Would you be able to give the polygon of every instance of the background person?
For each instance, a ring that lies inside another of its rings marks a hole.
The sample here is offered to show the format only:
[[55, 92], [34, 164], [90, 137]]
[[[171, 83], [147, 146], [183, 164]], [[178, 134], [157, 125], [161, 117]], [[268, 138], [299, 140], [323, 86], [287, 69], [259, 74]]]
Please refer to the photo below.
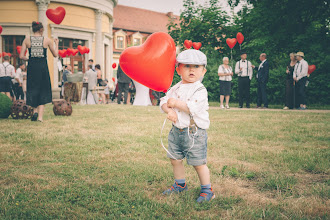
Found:
[[[92, 65], [88, 65], [87, 70], [87, 72], [85, 74], [85, 78], [87, 79], [88, 85], [88, 89], [91, 93], [93, 97], [93, 102], [94, 100], [95, 104], [98, 104], [98, 96], [96, 92], [94, 91], [97, 85], [97, 74], [96, 72], [92, 70]], [[89, 104], [91, 103], [86, 103]]]
[[131, 83], [131, 79], [124, 73], [119, 64], [118, 66], [117, 76], [118, 88], [118, 92], [117, 103], [119, 104], [121, 103], [122, 95], [123, 91], [124, 93], [124, 104], [127, 104], [127, 101], [129, 89], [129, 84]]
[[1, 64], [0, 65], [0, 92], [6, 95], [12, 100], [11, 94], [12, 88], [12, 83], [11, 81], [13, 76], [15, 76], [15, 68], [9, 63], [10, 61], [10, 57], [7, 55], [3, 57], [4, 62]]
[[247, 60], [247, 53], [245, 52], [241, 52], [241, 60], [236, 63], [235, 69], [235, 73], [238, 74], [238, 80], [239, 100], [239, 108], [243, 108], [243, 102], [245, 98], [247, 108], [250, 108], [250, 83], [252, 79], [253, 73], [253, 69], [251, 62]]
[[[267, 89], [267, 85], [269, 77], [269, 64], [267, 60], [267, 56], [265, 53], [261, 53], [259, 58], [261, 62], [258, 68], [257, 77], [258, 86], [257, 95], [257, 108], [261, 108], [262, 103], [264, 104], [264, 108], [268, 108]], [[255, 66], [252, 65], [253, 69]]]
[[[49, 48], [53, 56], [56, 57], [58, 56], [58, 39], [54, 39], [54, 41], [46, 37], [43, 37], [44, 28], [41, 22], [35, 22], [35, 20], [32, 24], [33, 35], [28, 38], [25, 38], [22, 45], [22, 49], [20, 55], [20, 59], [28, 61], [27, 74], [27, 93], [26, 104], [34, 108], [34, 113], [31, 119], [33, 121], [38, 121], [42, 122], [43, 118], [44, 108], [45, 104], [52, 102], [52, 96], [51, 85], [48, 66], [47, 59], [47, 48]], [[26, 49], [28, 49], [30, 54], [29, 59], [25, 56]], [[55, 42], [55, 48], [53, 47]]]
[[284, 110], [289, 109], [293, 109], [294, 107], [294, 89], [295, 89], [294, 85], [293, 74], [294, 68], [297, 62], [296, 56], [295, 53], [290, 53], [290, 61], [287, 66], [286, 73], [287, 74], [286, 79], [286, 90], [285, 105]]
[[298, 95], [298, 104], [301, 106], [297, 109], [301, 110], [305, 110], [306, 108], [306, 98], [305, 89], [307, 80], [308, 70], [308, 65], [307, 61], [304, 60], [304, 54], [303, 52], [299, 52], [295, 55], [297, 55], [297, 60], [298, 60], [295, 66], [293, 74], [293, 78], [296, 83]]
[[[229, 66], [229, 59], [228, 57], [224, 57], [223, 60], [223, 64], [219, 66], [218, 71], [219, 80], [220, 90], [220, 108], [223, 109], [226, 107], [226, 109], [229, 109], [229, 100], [231, 93], [231, 84], [233, 73], [231, 66]], [[226, 106], [223, 105], [224, 97], [226, 100]]]
[[16, 95], [16, 100], [20, 100], [18, 99], [24, 100], [24, 94], [22, 86], [23, 86], [23, 72], [25, 69], [25, 64], [22, 62], [19, 67], [16, 71], [16, 75], [15, 78], [16, 82], [15, 86], [16, 86], [15, 90], [16, 92], [15, 97]]

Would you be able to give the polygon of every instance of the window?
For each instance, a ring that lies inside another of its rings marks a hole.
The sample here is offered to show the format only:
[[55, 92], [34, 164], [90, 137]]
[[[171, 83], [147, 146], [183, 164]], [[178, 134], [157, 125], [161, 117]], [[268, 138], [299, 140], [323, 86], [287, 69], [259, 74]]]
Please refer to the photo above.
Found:
[[133, 45], [135, 46], [139, 46], [141, 43], [141, 39], [139, 38], [134, 38], [133, 41]]
[[122, 36], [117, 36], [117, 48], [120, 49], [124, 49], [124, 37]]
[[[74, 73], [81, 72], [85, 72], [85, 60], [79, 52], [75, 55], [77, 56], [69, 56], [62, 58], [61, 59], [62, 65], [71, 66], [73, 74]], [[85, 45], [86, 42], [84, 40], [74, 39], [63, 38], [59, 38], [59, 50], [66, 49], [70, 48], [77, 49], [78, 45], [86, 46]], [[62, 79], [62, 74], [60, 71], [59, 73], [58, 79], [60, 83]]]
[[25, 37], [26, 36], [12, 36], [8, 35], [6, 36], [2, 36], [2, 51], [4, 52], [11, 53], [12, 55], [10, 59], [10, 63], [16, 68], [18, 68], [20, 62], [19, 55], [16, 48], [17, 46], [21, 46]]

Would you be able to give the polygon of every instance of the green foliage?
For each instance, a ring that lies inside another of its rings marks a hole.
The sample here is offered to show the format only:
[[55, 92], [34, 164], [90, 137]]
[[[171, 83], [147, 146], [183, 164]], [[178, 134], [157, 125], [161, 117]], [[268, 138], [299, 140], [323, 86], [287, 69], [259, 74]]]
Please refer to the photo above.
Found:
[[[209, 91], [209, 101], [217, 101], [219, 97], [219, 90], [217, 72], [218, 67], [221, 63], [224, 56], [231, 57], [231, 52], [224, 39], [234, 37], [238, 31], [242, 32], [245, 39], [242, 45], [242, 50], [248, 51], [248, 58], [256, 66], [260, 64], [259, 57], [260, 53], [265, 52], [270, 65], [270, 74], [267, 88], [269, 103], [274, 104], [283, 104], [285, 97], [286, 66], [289, 61], [289, 53], [303, 51], [308, 63], [316, 65], [316, 69], [309, 78], [310, 82], [306, 91], [308, 104], [330, 104], [330, 97], [328, 93], [330, 89], [330, 84], [328, 80], [330, 54], [329, 47], [330, 43], [329, 32], [330, 22], [329, 24], [330, 4], [322, 0], [311, 1], [305, 0], [267, 0], [263, 1], [249, 0], [232, 20], [215, 0], [209, 0], [208, 5], [198, 5], [192, 0], [184, 0], [184, 9], [180, 16], [180, 26], [172, 22], [168, 25], [169, 33], [182, 50], [185, 39], [203, 43], [201, 49], [208, 57], [207, 71], [203, 83]], [[237, 76], [233, 76], [231, 101], [238, 101]], [[257, 83], [254, 76], [251, 83], [251, 102], [256, 101], [257, 93]], [[233, 49], [231, 65], [240, 59], [238, 43]], [[241, 1], [227, 0], [233, 9]], [[174, 83], [178, 82], [180, 77], [175, 77]]]
[[11, 98], [9, 98], [4, 94], [0, 93], [0, 118], [8, 118], [8, 117], [10, 114], [12, 103], [10, 99]]

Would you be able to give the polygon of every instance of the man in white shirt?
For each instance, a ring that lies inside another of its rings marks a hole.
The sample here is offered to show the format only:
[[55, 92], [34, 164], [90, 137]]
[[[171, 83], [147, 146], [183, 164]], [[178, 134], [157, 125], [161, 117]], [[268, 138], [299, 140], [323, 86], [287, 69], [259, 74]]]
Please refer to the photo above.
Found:
[[235, 69], [235, 73], [238, 74], [238, 79], [239, 99], [239, 108], [243, 108], [243, 100], [245, 97], [246, 103], [246, 107], [250, 109], [250, 83], [252, 78], [253, 72], [253, 66], [250, 61], [247, 60], [247, 53], [245, 52], [241, 52], [241, 60], [236, 63]]
[[3, 57], [4, 62], [1, 64], [0, 65], [0, 92], [7, 95], [8, 97], [12, 99], [11, 95], [12, 89], [12, 83], [11, 81], [12, 79], [15, 75], [15, 68], [9, 63], [10, 57], [6, 55], [6, 56]]
[[22, 88], [23, 82], [23, 74], [22, 72], [25, 68], [25, 64], [23, 63], [22, 62], [17, 70], [16, 71], [15, 82], [14, 86], [15, 86], [14, 92], [15, 91], [16, 100], [22, 99], [23, 101], [24, 99], [24, 93]]
[[[96, 92], [94, 91], [93, 91], [97, 85], [97, 73], [93, 71], [92, 66], [93, 65], [88, 65], [88, 69], [85, 75], [86, 80], [87, 78], [88, 86], [89, 93], [90, 91], [93, 96], [95, 104], [98, 104], [98, 96]], [[89, 102], [88, 104], [90, 104]]]
[[297, 109], [304, 110], [306, 109], [306, 104], [305, 89], [307, 80], [308, 70], [308, 65], [307, 61], [304, 60], [304, 53], [302, 52], [298, 52], [296, 55], [298, 60], [295, 66], [293, 74], [293, 78], [297, 87], [298, 97], [298, 104], [301, 106]]

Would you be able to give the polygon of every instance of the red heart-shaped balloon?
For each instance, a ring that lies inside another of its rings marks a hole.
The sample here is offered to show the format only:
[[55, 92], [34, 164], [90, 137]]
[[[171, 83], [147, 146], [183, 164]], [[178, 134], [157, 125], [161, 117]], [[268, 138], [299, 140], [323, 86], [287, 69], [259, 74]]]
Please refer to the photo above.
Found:
[[13, 55], [10, 53], [6, 53], [7, 56], [11, 57]]
[[[21, 51], [22, 46], [17, 46], [16, 49], [17, 49], [18, 55], [22, 52]], [[25, 56], [27, 53], [27, 49], [25, 52]]]
[[308, 74], [311, 74], [314, 70], [315, 72], [316, 66], [314, 65], [309, 65], [308, 70]]
[[73, 49], [72, 48], [68, 48], [66, 51], [67, 55], [69, 56], [73, 55]]
[[72, 49], [72, 55], [75, 56], [77, 56], [75, 55], [79, 52], [78, 49]]
[[185, 39], [184, 44], [187, 49], [190, 49], [192, 47], [193, 43], [191, 40], [186, 40]]
[[242, 33], [240, 32], [238, 32], [236, 38], [238, 43], [241, 44], [242, 44], [243, 40], [244, 42], [244, 37]]
[[2, 33], [3, 29], [1, 25], [0, 26], [0, 35]]
[[166, 92], [170, 86], [172, 82], [174, 74], [176, 58], [176, 47], [174, 41], [171, 36], [166, 33], [162, 32], [156, 32], [149, 36], [147, 40], [140, 46], [131, 47], [124, 50], [120, 57], [119, 62], [122, 69], [129, 77], [138, 82], [153, 90], [161, 92]]
[[80, 45], [79, 45], [78, 44], [77, 48], [79, 51], [82, 56], [85, 52], [84, 49], [84, 47]]
[[193, 44], [193, 48], [197, 50], [199, 50], [200, 49], [202, 45], [201, 42], [194, 42]]
[[112, 77], [113, 82], [115, 82], [115, 77]]
[[61, 57], [63, 58], [67, 56], [67, 52], [64, 48], [63, 50], [59, 50], [58, 52]]
[[49, 9], [46, 11], [46, 15], [49, 19], [50, 20], [54, 22], [56, 24], [60, 24], [63, 20], [65, 16], [66, 12], [64, 8], [62, 7], [58, 7], [55, 9]]
[[90, 51], [91, 50], [87, 47], [85, 47], [85, 48], [87, 55]]
[[235, 38], [227, 38], [226, 41], [227, 45], [232, 49], [236, 44], [237, 43], [237, 39]]
[[117, 65], [115, 64], [117, 63], [113, 63], [112, 66], [113, 69], [115, 69]]

